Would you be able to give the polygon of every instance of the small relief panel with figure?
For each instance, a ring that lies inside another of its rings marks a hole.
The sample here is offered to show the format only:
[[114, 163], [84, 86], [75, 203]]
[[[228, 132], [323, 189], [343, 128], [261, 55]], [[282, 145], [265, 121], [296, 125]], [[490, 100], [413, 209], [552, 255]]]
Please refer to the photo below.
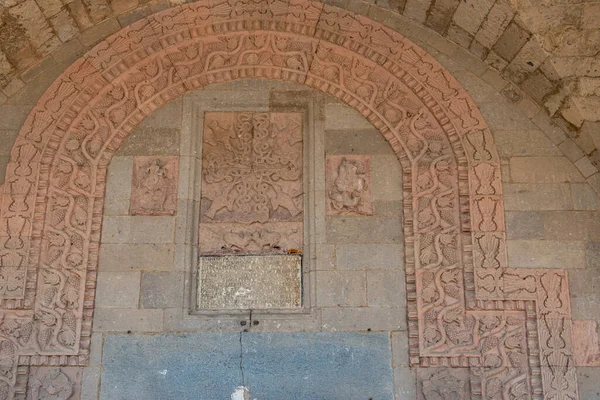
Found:
[[174, 156], [139, 156], [134, 158], [132, 189], [130, 208], [131, 215], [175, 215], [177, 206], [178, 161], [178, 158]]
[[373, 210], [371, 195], [371, 178], [370, 174], [371, 158], [367, 155], [331, 155], [326, 157], [326, 187], [327, 215], [373, 215]]
[[201, 208], [199, 234], [199, 251], [205, 255], [227, 255], [287, 254], [301, 252], [303, 243], [303, 146], [301, 113], [213, 112], [205, 114], [202, 169]]

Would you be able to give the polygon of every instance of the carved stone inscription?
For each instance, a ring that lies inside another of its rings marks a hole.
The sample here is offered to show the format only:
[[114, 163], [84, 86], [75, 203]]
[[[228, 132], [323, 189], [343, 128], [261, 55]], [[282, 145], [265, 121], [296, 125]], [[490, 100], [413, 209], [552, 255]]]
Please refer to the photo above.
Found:
[[142, 156], [134, 158], [132, 190], [130, 209], [131, 215], [172, 215], [176, 214], [177, 196], [178, 164], [177, 157], [157, 156]]
[[345, 155], [343, 156], [334, 155], [326, 157], [326, 180], [327, 202], [327, 215], [373, 215], [373, 210], [371, 196], [371, 188], [370, 167], [371, 161], [370, 156], [364, 155]]
[[237, 254], [243, 255], [258, 254], [284, 254], [301, 252], [303, 240], [303, 148], [301, 115], [297, 113], [245, 113], [222, 112], [205, 114], [202, 173], [201, 210], [199, 233], [199, 250], [202, 255]]
[[297, 308], [301, 306], [301, 256], [285, 255], [272, 255], [270, 256], [238, 256], [200, 257], [198, 279], [198, 308], [203, 309], [284, 309]]

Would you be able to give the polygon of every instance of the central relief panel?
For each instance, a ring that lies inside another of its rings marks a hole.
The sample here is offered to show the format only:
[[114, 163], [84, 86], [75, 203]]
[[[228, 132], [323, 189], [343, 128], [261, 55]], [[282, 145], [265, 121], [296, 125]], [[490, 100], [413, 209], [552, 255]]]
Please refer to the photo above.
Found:
[[199, 310], [295, 309], [302, 306], [302, 268], [304, 208], [302, 113], [250, 112], [207, 112], [204, 116], [201, 181], [201, 194], [198, 245], [199, 250], [197, 304]]

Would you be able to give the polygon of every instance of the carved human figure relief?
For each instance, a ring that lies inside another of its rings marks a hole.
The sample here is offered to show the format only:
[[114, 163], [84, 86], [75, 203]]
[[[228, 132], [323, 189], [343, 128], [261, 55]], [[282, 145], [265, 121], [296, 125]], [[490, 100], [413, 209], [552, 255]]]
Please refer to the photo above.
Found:
[[221, 112], [205, 114], [204, 127], [199, 248], [201, 254], [283, 254], [300, 252], [302, 248], [303, 222], [303, 145], [301, 123], [301, 115], [297, 113], [247, 113]]
[[371, 198], [370, 156], [366, 155], [332, 155], [326, 157], [326, 177], [327, 211], [327, 215], [373, 215], [373, 210]]
[[133, 178], [130, 211], [131, 215], [172, 215], [176, 214], [177, 196], [178, 158], [174, 156], [143, 156], [134, 158]]

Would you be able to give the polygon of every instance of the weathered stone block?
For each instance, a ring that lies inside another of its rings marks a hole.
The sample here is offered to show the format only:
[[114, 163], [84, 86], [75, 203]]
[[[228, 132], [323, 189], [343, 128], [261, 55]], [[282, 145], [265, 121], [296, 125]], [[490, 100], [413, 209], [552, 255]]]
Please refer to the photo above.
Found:
[[467, 0], [465, 1], [461, 1], [453, 17], [453, 20], [456, 25], [473, 35], [477, 32], [481, 24], [494, 4], [494, 0], [485, 0], [481, 1], [475, 0]]
[[322, 322], [324, 330], [337, 331], [387, 331], [398, 330], [402, 331], [406, 330], [406, 309], [401, 307], [395, 308], [385, 308], [364, 307], [360, 308], [324, 308], [322, 311]]
[[368, 154], [372, 155], [387, 154], [395, 154], [389, 143], [379, 131], [372, 129], [355, 130], [345, 129], [343, 130], [330, 130], [325, 133], [325, 151], [327, 155], [340, 154]]
[[68, 41], [76, 36], [80, 32], [74, 20], [66, 10], [63, 10], [53, 17], [50, 21], [58, 37], [63, 43]]
[[368, 305], [371, 307], [394, 307], [405, 306], [406, 302], [406, 288], [404, 269], [401, 268], [392, 270], [373, 271], [371, 270], [367, 271], [367, 281]]
[[573, 320], [572, 325], [573, 351], [574, 361], [577, 366], [600, 367], [600, 326], [598, 321], [588, 320]]
[[371, 157], [371, 169], [372, 195], [373, 201], [395, 201], [402, 200], [403, 196], [403, 190], [402, 171], [400, 163], [396, 155], [391, 155], [387, 156], [381, 155]]
[[508, 259], [510, 268], [562, 268], [569, 269], [586, 268], [585, 246], [584, 242], [576, 241], [536, 240], [507, 240]]
[[506, 234], [508, 239], [542, 239], [544, 236], [544, 225], [542, 213], [535, 211], [505, 211]]
[[369, 130], [374, 129], [373, 125], [363, 116], [353, 109], [345, 105], [337, 103], [327, 103], [325, 106], [325, 130]]
[[317, 305], [323, 307], [332, 307], [367, 306], [366, 292], [367, 280], [365, 271], [318, 271], [316, 279], [317, 285]]
[[584, 182], [585, 178], [581, 174], [577, 168], [567, 159], [563, 157], [514, 157], [510, 159], [510, 170], [512, 181], [516, 183], [549, 183], [572, 182]]
[[170, 216], [139, 216], [135, 217], [121, 216], [105, 216], [103, 224], [102, 239], [103, 243], [146, 243], [150, 244], [159, 243], [174, 243], [174, 218]]
[[484, 46], [491, 48], [496, 42], [509, 24], [515, 13], [513, 7], [509, 4], [507, 0], [503, 0], [499, 1], [496, 1], [475, 36], [475, 39]]
[[572, 209], [572, 200], [570, 190], [570, 185], [567, 183], [555, 183], [551, 184], [505, 184], [503, 188], [505, 196], [505, 209], [518, 211], [567, 210]]
[[145, 272], [142, 274], [140, 303], [143, 308], [168, 308], [183, 307], [184, 288], [183, 285], [183, 273], [177, 272]]
[[119, 244], [103, 243], [100, 248], [99, 263], [99, 269], [103, 271], [138, 271], [142, 270], [149, 271], [167, 271], [173, 269], [174, 246], [171, 244]]
[[347, 245], [340, 245], [336, 246], [337, 269], [388, 269], [401, 268], [404, 260], [403, 244], [349, 244]]
[[500, 158], [507, 158], [517, 156], [562, 156], [561, 152], [553, 143], [542, 131], [537, 129], [525, 130], [520, 129], [512, 130], [507, 130], [501, 129], [492, 131]]
[[548, 56], [548, 54], [542, 47], [536, 38], [533, 38], [527, 42], [509, 64], [506, 69], [505, 72], [514, 82], [519, 83], [523, 82], [528, 74], [530, 74], [538, 68]]
[[495, 52], [506, 60], [512, 60], [530, 37], [530, 33], [512, 21], [504, 31], [496, 43], [493, 48]]
[[138, 308], [140, 295], [140, 272], [112, 272], [102, 271], [98, 273], [98, 282], [96, 292], [96, 306], [102, 308]]
[[159, 332], [163, 331], [163, 311], [159, 309], [130, 309], [108, 308], [97, 308], [94, 313], [94, 329], [98, 332], [125, 332], [129, 331], [136, 332]]
[[287, 309], [300, 308], [302, 299], [301, 280], [301, 256], [271, 255], [269, 256], [246, 256], [200, 257], [198, 268], [198, 294], [197, 305], [198, 309]]
[[397, 217], [388, 217], [374, 216], [370, 217], [360, 216], [333, 216], [326, 219], [326, 235], [328, 243], [393, 243], [398, 244], [402, 242], [403, 232], [401, 218]]

